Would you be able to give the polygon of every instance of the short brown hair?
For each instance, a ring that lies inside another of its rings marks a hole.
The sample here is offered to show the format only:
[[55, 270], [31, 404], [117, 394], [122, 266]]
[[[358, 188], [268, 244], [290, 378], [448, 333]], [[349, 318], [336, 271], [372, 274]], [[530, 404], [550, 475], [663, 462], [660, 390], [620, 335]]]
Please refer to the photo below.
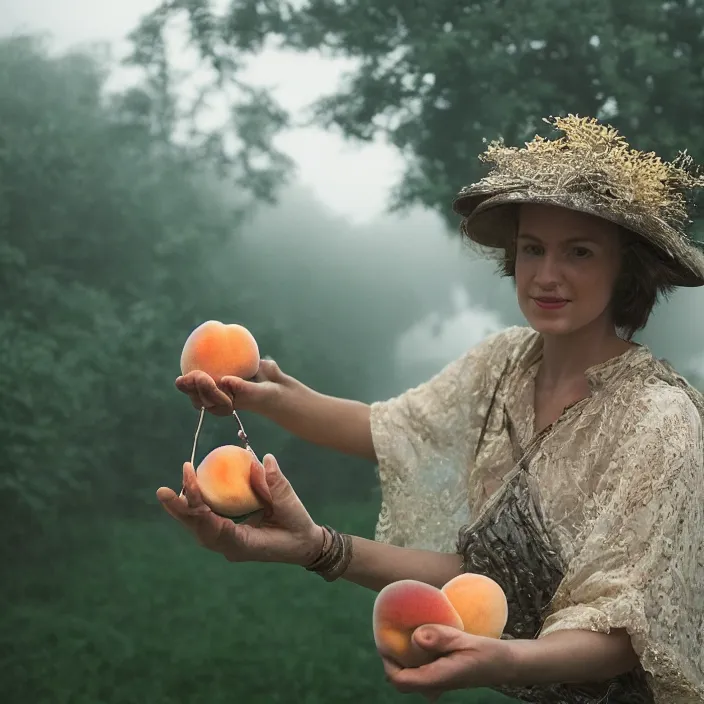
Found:
[[[674, 289], [674, 274], [664, 257], [651, 245], [642, 238], [620, 226], [623, 256], [621, 270], [616, 282], [612, 298], [612, 316], [615, 326], [628, 341], [636, 332], [644, 328], [654, 308], [661, 296], [666, 298]], [[499, 274], [515, 279], [516, 253], [514, 240], [509, 248], [505, 249], [503, 258], [500, 263]]]

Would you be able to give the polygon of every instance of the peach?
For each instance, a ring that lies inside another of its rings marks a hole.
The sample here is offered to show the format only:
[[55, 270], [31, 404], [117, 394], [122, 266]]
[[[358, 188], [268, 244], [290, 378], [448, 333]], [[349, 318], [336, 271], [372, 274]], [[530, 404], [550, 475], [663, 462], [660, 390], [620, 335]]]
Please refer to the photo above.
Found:
[[442, 590], [462, 620], [464, 631], [474, 635], [495, 638], [500, 638], [506, 625], [508, 617], [508, 607], [505, 594], [500, 585], [490, 578], [480, 574], [470, 573], [463, 573], [452, 579], [443, 586]]
[[373, 610], [373, 630], [376, 647], [381, 654], [391, 658], [404, 667], [418, 667], [432, 661], [433, 657], [413, 642], [412, 635], [418, 627], [431, 624], [447, 625], [477, 636], [500, 638], [508, 618], [507, 600], [501, 587], [493, 580], [480, 574], [466, 573], [452, 579], [440, 589], [417, 580], [400, 580], [387, 585], [378, 593]]
[[450, 626], [461, 630], [464, 622], [443, 592], [435, 587], [419, 581], [407, 579], [394, 582], [383, 588], [377, 595], [373, 610], [373, 630], [376, 647], [380, 653], [394, 660], [404, 667], [418, 667], [432, 661], [433, 657], [414, 643], [412, 639], [413, 632], [419, 627], [426, 624], [438, 624]]
[[181, 371], [184, 375], [195, 370], [201, 370], [209, 375], [218, 383], [223, 376], [231, 375], [246, 379], [252, 378], [259, 371], [260, 355], [257, 342], [249, 330], [239, 324], [227, 324], [214, 320], [209, 320], [196, 327], [187, 338], [182, 351], [180, 362]]
[[255, 458], [249, 450], [233, 445], [225, 445], [212, 450], [201, 462], [196, 471], [197, 482], [204, 502], [217, 514], [228, 517], [236, 518], [263, 508], [264, 505], [252, 488], [251, 466]]

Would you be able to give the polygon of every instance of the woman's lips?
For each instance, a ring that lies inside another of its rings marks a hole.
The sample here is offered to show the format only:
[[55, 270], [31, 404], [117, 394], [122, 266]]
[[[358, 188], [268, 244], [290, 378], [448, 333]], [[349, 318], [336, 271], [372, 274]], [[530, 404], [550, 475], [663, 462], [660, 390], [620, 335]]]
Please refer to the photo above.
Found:
[[535, 303], [540, 307], [544, 309], [552, 310], [559, 309], [565, 306], [569, 302], [564, 299], [534, 298]]

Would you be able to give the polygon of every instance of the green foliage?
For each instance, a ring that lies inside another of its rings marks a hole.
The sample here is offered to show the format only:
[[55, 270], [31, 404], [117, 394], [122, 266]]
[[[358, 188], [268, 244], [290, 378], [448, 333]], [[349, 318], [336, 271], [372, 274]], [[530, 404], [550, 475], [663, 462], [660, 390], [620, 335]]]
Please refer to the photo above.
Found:
[[[127, 63], [144, 71], [152, 100], [158, 100], [161, 131], [165, 140], [173, 142], [180, 132], [185, 132], [190, 151], [212, 165], [234, 185], [241, 198], [252, 197], [256, 201], [272, 201], [276, 189], [290, 173], [293, 165], [291, 159], [273, 145], [272, 140], [276, 133], [288, 125], [288, 117], [266, 92], [238, 80], [239, 58], [231, 52], [218, 52], [212, 44], [214, 28], [211, 15], [204, 4], [197, 0], [174, 5], [166, 4], [144, 17], [137, 30], [131, 34], [133, 51]], [[181, 85], [193, 75], [176, 78], [169, 62], [168, 45], [165, 34], [172, 12], [177, 6], [186, 12], [190, 26], [190, 36], [203, 60], [196, 69], [209, 78], [203, 83], [196, 78], [198, 90], [194, 98], [188, 99]], [[205, 128], [200, 118], [205, 115], [205, 122], [212, 122], [210, 98], [225, 102], [226, 118], [222, 124]]]
[[[118, 512], [153, 510], [156, 486], [178, 484], [183, 460], [189, 457], [198, 414], [173, 387], [182, 346], [190, 330], [207, 318], [242, 323], [253, 331], [264, 354], [272, 355], [287, 372], [326, 393], [372, 400], [384, 392], [384, 380], [391, 375], [395, 337], [418, 312], [407, 303], [402, 315], [392, 315], [397, 303], [384, 295], [383, 261], [370, 266], [356, 253], [353, 239], [343, 243], [330, 236], [323, 258], [313, 238], [292, 241], [285, 229], [260, 227], [256, 235], [243, 239], [251, 199], [274, 187], [278, 176], [262, 176], [248, 193], [220, 175], [221, 159], [204, 155], [200, 139], [178, 142], [174, 120], [186, 121], [173, 109], [171, 88], [147, 72], [145, 83], [111, 96], [103, 88], [110, 71], [88, 53], [50, 57], [42, 44], [29, 37], [0, 41], [0, 281], [4, 295], [0, 319], [0, 440], [5, 460], [0, 476], [0, 510], [5, 511], [9, 533], [20, 536], [28, 521], [49, 541], [59, 537], [53, 526], [69, 505], [73, 512], [98, 510], [105, 500]], [[246, 428], [259, 454], [274, 453], [307, 500], [320, 501], [333, 494], [367, 498], [375, 477], [369, 464], [306, 446], [266, 421], [245, 413]], [[236, 442], [234, 421], [207, 419], [196, 460], [217, 444]], [[263, 122], [247, 139], [266, 133], [266, 121], [244, 110], [239, 124]], [[377, 316], [359, 313], [384, 299], [389, 301]], [[310, 256], [321, 264], [311, 276]], [[406, 302], [415, 287], [408, 281]], [[16, 550], [8, 539], [3, 550]]]
[[[13, 579], [4, 585], [0, 635], [0, 663], [10, 682], [3, 691], [8, 702], [113, 702], [248, 701], [324, 701], [343, 684], [349, 701], [374, 698], [384, 679], [367, 675], [378, 659], [369, 643], [370, 596], [361, 590], [331, 591], [307, 574], [256, 565], [236, 568], [188, 543], [159, 507], [153, 493], [160, 484], [178, 485], [182, 461], [188, 457], [198, 414], [173, 387], [182, 345], [191, 329], [207, 318], [241, 322], [255, 333], [264, 353], [272, 354], [287, 371], [330, 393], [372, 395], [370, 354], [375, 354], [378, 369], [389, 369], [396, 327], [390, 325], [365, 347], [365, 316], [337, 321], [334, 276], [312, 277], [306, 262], [262, 236], [242, 241], [244, 207], [253, 195], [222, 185], [217, 157], [205, 158], [200, 140], [179, 144], [171, 134], [172, 112], [152, 80], [119, 96], [104, 93], [106, 70], [90, 55], [51, 56], [33, 39], [0, 40], [0, 284], [4, 295], [0, 318], [0, 435], [0, 512], [4, 537], [0, 557]], [[311, 508], [340, 495], [368, 497], [375, 477], [369, 465], [301, 444], [264, 421], [246, 415], [246, 428], [259, 454], [273, 451]], [[235, 422], [208, 417], [196, 459], [218, 444], [235, 441]], [[301, 322], [307, 311], [283, 303], [305, 287], [305, 306], [327, 297], [314, 320]], [[333, 325], [357, 346], [321, 344]], [[331, 658], [329, 638], [349, 630]], [[377, 503], [373, 501], [362, 530], [368, 532]], [[293, 274], [273, 281], [293, 263]], [[143, 520], [161, 513], [163, 524]], [[267, 672], [274, 667], [282, 674], [273, 681]], [[253, 190], [271, 188], [275, 178]], [[361, 276], [356, 291], [370, 283]]]
[[[269, 704], [273, 702], [301, 704], [423, 702], [423, 697], [397, 694], [386, 681], [372, 639], [371, 619], [374, 593], [348, 583], [330, 584], [293, 566], [232, 564], [198, 546], [164, 514], [158, 521], [113, 521], [108, 532], [80, 524], [65, 533], [84, 547], [86, 539], [78, 533], [89, 529], [101, 537], [92, 549], [62, 551], [49, 563], [22, 570], [5, 588], [5, 604], [0, 617], [0, 658], [4, 701], [20, 704], [182, 704], [186, 702]], [[343, 529], [370, 537], [376, 505], [335, 505], [315, 519], [334, 522]], [[475, 693], [452, 693], [442, 699], [449, 704], [509, 704], [510, 699], [480, 690]]]
[[[164, 143], [105, 96], [102, 87], [108, 73], [95, 58], [81, 53], [50, 59], [43, 46], [29, 37], [0, 42], [0, 233], [4, 303], [0, 318], [4, 364], [0, 374], [0, 441], [7, 462], [0, 477], [2, 510], [46, 520], [68, 497], [75, 506], [126, 487], [150, 465], [165, 457], [175, 466], [179, 454], [168, 452], [166, 426], [149, 428], [148, 417], [173, 415], [171, 386], [182, 336], [196, 316], [195, 300], [183, 300], [184, 289], [207, 290], [202, 253], [231, 235], [233, 214], [221, 202], [215, 211], [203, 188], [188, 175], [189, 153]], [[139, 446], [148, 432], [150, 440], [132, 457], [130, 449]]]
[[[133, 62], [144, 70], [142, 83], [119, 94], [105, 93], [110, 67], [85, 52], [52, 57], [40, 42], [26, 37], [0, 40], [0, 435], [0, 512], [4, 537], [0, 557], [8, 570], [0, 621], [0, 652], [6, 700], [21, 703], [246, 702], [402, 701], [385, 684], [370, 639], [372, 594], [347, 584], [329, 586], [302, 571], [266, 565], [233, 566], [191, 544], [177, 526], [143, 519], [158, 510], [153, 491], [161, 484], [177, 485], [199, 414], [173, 388], [183, 341], [206, 318], [244, 323], [286, 371], [322, 392], [370, 401], [391, 393], [394, 343], [405, 327], [440, 304], [422, 282], [403, 276], [390, 293], [389, 272], [405, 264], [421, 272], [433, 269], [432, 243], [407, 249], [407, 232], [396, 233], [398, 248], [370, 258], [358, 240], [338, 238], [339, 223], [296, 211], [300, 236], [292, 239], [290, 207], [265, 226], [247, 220], [254, 202], [272, 199], [291, 165], [270, 143], [289, 120], [267, 95], [238, 81], [241, 54], [258, 50], [273, 33], [293, 48], [325, 48], [361, 59], [361, 67], [341, 95], [322, 102], [318, 118], [364, 140], [382, 129], [409, 155], [410, 170], [400, 199], [441, 208], [471, 174], [482, 137], [501, 133], [513, 141], [536, 128], [541, 114], [603, 105], [612, 95], [641, 144], [701, 150], [701, 126], [692, 117], [701, 106], [698, 39], [690, 35], [701, 8], [696, 2], [656, 4], [620, 2], [618, 31], [610, 29], [616, 4], [575, 2], [558, 15], [542, 2], [523, 3], [525, 13], [498, 14], [497, 3], [468, 4], [459, 15], [446, 3], [302, 2], [295, 11], [280, 2], [233, 2], [224, 18], [214, 18], [203, 1], [173, 2], [146, 18], [136, 34]], [[370, 465], [304, 444], [263, 420], [243, 413], [248, 433], [258, 453], [273, 452], [315, 516], [359, 535], [370, 535], [378, 504]], [[204, 94], [185, 108], [168, 64], [162, 32], [173, 13], [188, 11], [193, 38], [212, 71], [212, 92], [235, 90], [227, 123], [207, 132], [198, 125]], [[220, 443], [235, 441], [235, 422], [207, 417], [197, 458]], [[447, 702], [499, 703], [499, 697], [448, 695]], [[599, 65], [601, 88], [574, 81]], [[584, 44], [591, 21], [601, 49]], [[682, 89], [676, 109], [666, 99], [670, 89]], [[653, 75], [653, 91], [636, 89]], [[534, 36], [548, 42], [541, 48], [524, 38]], [[340, 507], [340, 497], [366, 503]], [[323, 244], [315, 230], [331, 233]]]
[[145, 21], [153, 33], [166, 19], [187, 11], [192, 34], [201, 47], [207, 41], [206, 57], [239, 57], [275, 45], [301, 51], [314, 50], [354, 59], [357, 64], [337, 93], [322, 98], [316, 105], [316, 123], [337, 128], [346, 136], [366, 141], [382, 133], [407, 156], [407, 171], [394, 200], [398, 208], [418, 203], [438, 210], [454, 225], [448, 204], [459, 188], [481, 174], [477, 154], [484, 150], [485, 140], [501, 137], [517, 145], [548, 129], [541, 121], [543, 117], [570, 112], [608, 118], [638, 148], [656, 150], [668, 159], [684, 148], [704, 162], [704, 129], [700, 118], [704, 108], [704, 36], [700, 31], [704, 17], [703, 0], [574, 0], [557, 5], [549, 0], [522, 0], [518, 2], [430, 0], [409, 3], [384, 0], [304, 0], [296, 4], [283, 1], [231, 0], [222, 15], [216, 15], [209, 0], [170, 1]]

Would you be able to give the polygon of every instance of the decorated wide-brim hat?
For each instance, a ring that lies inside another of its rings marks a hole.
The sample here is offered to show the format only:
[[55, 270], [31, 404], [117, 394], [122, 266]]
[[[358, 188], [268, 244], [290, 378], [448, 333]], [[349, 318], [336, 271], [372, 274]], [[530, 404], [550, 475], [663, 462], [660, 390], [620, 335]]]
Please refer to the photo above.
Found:
[[543, 204], [561, 207], [597, 216], [617, 224], [646, 240], [658, 254], [670, 273], [670, 283], [675, 286], [691, 287], [704, 285], [704, 247], [687, 234], [688, 218], [688, 192], [704, 186], [704, 179], [697, 173], [690, 156], [681, 152], [673, 162], [665, 162], [656, 155], [632, 149], [617, 130], [594, 119], [570, 115], [546, 120], [564, 134], [559, 138], [548, 140], [538, 136], [521, 148], [509, 147], [500, 142], [492, 142], [479, 159], [492, 165], [490, 172], [476, 183], [462, 189], [453, 202], [453, 210], [462, 216], [461, 230], [472, 241], [484, 247], [506, 249], [511, 246], [517, 227], [517, 206], [524, 204]]

